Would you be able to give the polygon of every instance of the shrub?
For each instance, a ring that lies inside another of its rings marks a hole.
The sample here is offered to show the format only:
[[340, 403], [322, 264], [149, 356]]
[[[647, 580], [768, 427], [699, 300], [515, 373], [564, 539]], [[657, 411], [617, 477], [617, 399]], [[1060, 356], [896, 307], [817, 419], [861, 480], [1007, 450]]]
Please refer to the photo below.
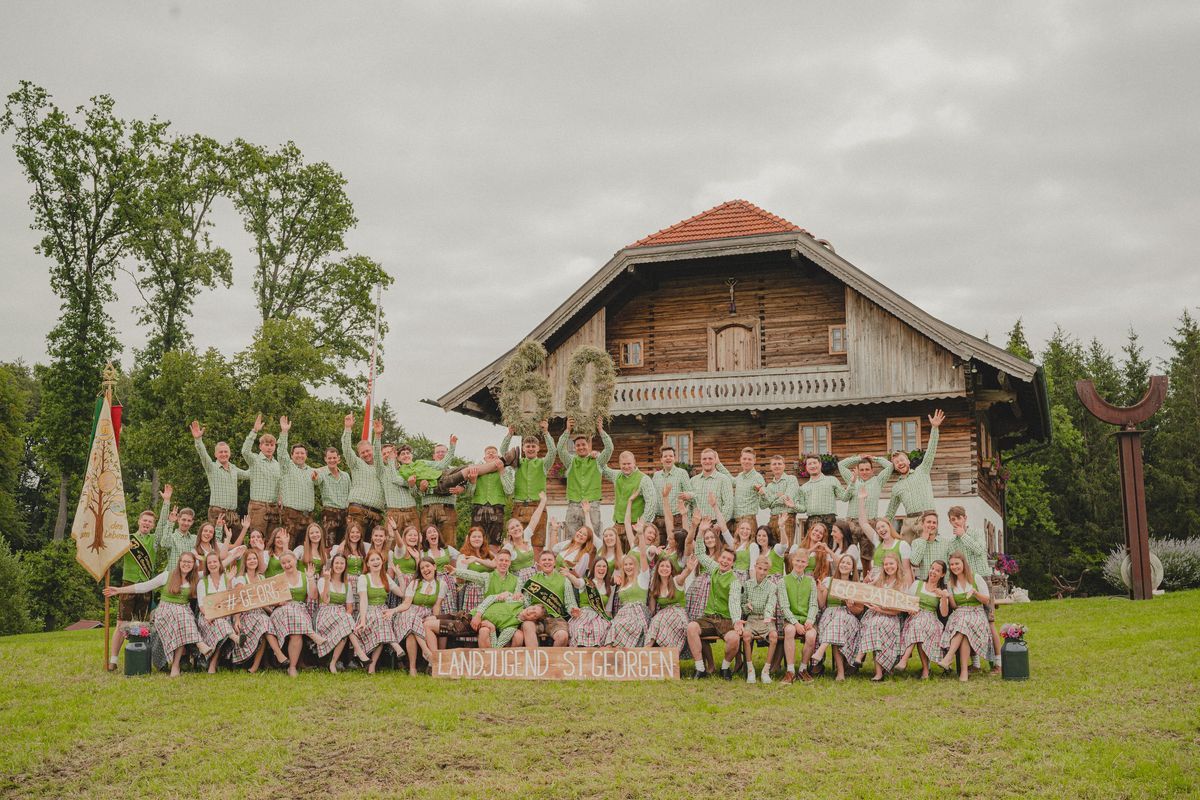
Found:
[[[1150, 539], [1150, 551], [1159, 558], [1163, 567], [1163, 579], [1162, 588], [1172, 591], [1200, 587], [1200, 536], [1187, 539]], [[1103, 576], [1108, 583], [1123, 593], [1126, 589], [1121, 579], [1121, 565], [1127, 553], [1126, 548], [1122, 546], [1115, 549], [1108, 556], [1103, 566]]]
[[30, 615], [41, 629], [49, 631], [59, 630], [82, 618], [103, 619], [103, 600], [98, 583], [75, 561], [75, 544], [73, 540], [47, 543], [41, 550], [23, 553], [21, 561], [28, 582]]
[[12, 552], [6, 539], [0, 534], [0, 635], [7, 635], [30, 632], [36, 629], [29, 610], [28, 580], [21, 558]]

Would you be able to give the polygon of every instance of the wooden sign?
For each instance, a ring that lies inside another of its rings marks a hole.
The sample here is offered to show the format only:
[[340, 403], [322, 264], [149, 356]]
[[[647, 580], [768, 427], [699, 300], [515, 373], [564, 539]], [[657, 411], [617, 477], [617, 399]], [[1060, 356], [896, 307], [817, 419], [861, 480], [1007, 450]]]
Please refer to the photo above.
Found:
[[242, 584], [231, 590], [206, 594], [201, 610], [206, 619], [210, 620], [253, 609], [285, 602], [292, 599], [286, 575], [280, 574], [271, 578], [251, 583]]
[[551, 648], [457, 649], [436, 651], [432, 675], [444, 678], [542, 680], [600, 680], [609, 681], [670, 680], [679, 678], [679, 654], [672, 648]]
[[919, 611], [919, 599], [915, 596], [888, 588], [874, 586], [865, 583], [836, 580], [831, 581], [830, 592], [836, 598], [908, 613], [915, 613]]

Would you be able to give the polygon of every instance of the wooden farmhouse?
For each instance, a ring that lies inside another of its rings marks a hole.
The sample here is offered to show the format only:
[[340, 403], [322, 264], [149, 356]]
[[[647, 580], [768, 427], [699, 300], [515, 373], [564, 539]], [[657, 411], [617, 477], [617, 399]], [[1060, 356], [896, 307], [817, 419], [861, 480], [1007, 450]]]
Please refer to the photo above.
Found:
[[[670, 442], [684, 464], [698, 464], [700, 450], [712, 446], [735, 473], [741, 447], [755, 447], [760, 471], [767, 473], [771, 455], [784, 454], [793, 473], [802, 452], [885, 455], [890, 449], [924, 449], [929, 432], [927, 415], [940, 406], [946, 413], [932, 476], [940, 512], [955, 504], [966, 506], [971, 525], [986, 530], [991, 551], [1004, 549], [1004, 489], [996, 457], [1002, 447], [1049, 437], [1049, 412], [1042, 368], [935, 318], [869, 276], [806, 231], [743, 200], [734, 200], [655, 233], [622, 249], [529, 334], [550, 352], [544, 368], [554, 390], [553, 435], [563, 431], [567, 367], [575, 348], [588, 344], [608, 350], [619, 369], [610, 431], [617, 453], [629, 449], [647, 474], [658, 467], [659, 447]], [[510, 350], [435, 401], [440, 407], [499, 423], [498, 394], [501, 370]], [[550, 482], [551, 503], [566, 503], [562, 479]], [[879, 512], [891, 493], [888, 483]]]

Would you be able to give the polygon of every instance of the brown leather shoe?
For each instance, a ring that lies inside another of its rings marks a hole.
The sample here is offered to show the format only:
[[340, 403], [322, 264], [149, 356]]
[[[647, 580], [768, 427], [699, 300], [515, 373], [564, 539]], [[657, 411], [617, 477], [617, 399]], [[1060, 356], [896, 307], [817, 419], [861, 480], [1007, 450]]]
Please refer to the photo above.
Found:
[[810, 675], [808, 671], [801, 671], [799, 674], [800, 680], [804, 683], [810, 683], [814, 681], [814, 678]]
[[795, 679], [795, 674], [792, 672], [786, 672], [782, 679], [782, 684], [789, 685], [793, 683]]

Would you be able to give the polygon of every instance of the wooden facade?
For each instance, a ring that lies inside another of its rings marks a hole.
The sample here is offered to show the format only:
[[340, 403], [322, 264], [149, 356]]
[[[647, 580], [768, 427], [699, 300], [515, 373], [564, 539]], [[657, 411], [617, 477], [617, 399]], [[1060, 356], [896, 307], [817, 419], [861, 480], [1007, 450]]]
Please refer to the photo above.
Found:
[[[656, 470], [663, 441], [688, 445], [680, 460], [698, 463], [700, 450], [712, 446], [735, 472], [740, 449], [754, 447], [762, 472], [773, 454], [783, 455], [794, 472], [806, 446], [844, 458], [859, 453], [883, 455], [901, 435], [904, 446], [924, 448], [930, 434], [927, 416], [940, 407], [946, 414], [932, 478], [939, 506], [965, 505], [975, 524], [988, 529], [993, 547], [1003, 546], [1003, 489], [990, 462], [1003, 446], [1049, 436], [1044, 380], [1038, 367], [935, 319], [871, 279], [800, 229], [739, 200], [714, 209], [722, 224], [736, 231], [775, 226], [779, 233], [721, 237], [703, 214], [621, 251], [530, 335], [549, 349], [545, 370], [554, 388], [553, 433], [563, 430], [566, 367], [575, 348], [586, 344], [608, 349], [619, 369], [610, 431], [617, 454], [629, 449], [645, 472]], [[439, 406], [499, 422], [496, 396], [503, 356], [436, 402]], [[565, 483], [550, 481], [551, 502], [564, 502]]]

